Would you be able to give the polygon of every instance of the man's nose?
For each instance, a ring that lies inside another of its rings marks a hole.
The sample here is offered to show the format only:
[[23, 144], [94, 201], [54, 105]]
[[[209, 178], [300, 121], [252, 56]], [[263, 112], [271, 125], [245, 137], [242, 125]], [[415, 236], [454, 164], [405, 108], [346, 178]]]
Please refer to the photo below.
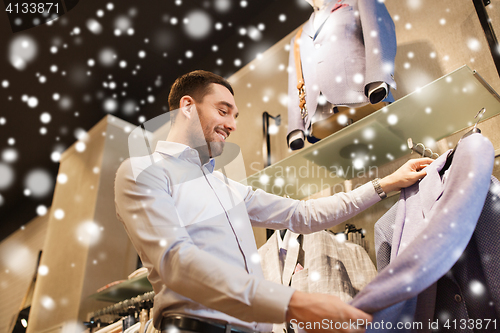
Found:
[[231, 132], [235, 131], [237, 127], [236, 123], [236, 119], [234, 117], [230, 117], [230, 118], [225, 125], [226, 129], [230, 132]]

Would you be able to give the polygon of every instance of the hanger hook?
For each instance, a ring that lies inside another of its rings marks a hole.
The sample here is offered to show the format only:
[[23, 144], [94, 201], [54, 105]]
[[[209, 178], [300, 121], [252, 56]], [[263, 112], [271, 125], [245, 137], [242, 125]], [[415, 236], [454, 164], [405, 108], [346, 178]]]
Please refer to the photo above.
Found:
[[482, 108], [476, 115], [474, 118], [478, 118], [475, 124], [474, 125], [474, 131], [472, 132], [475, 132], [475, 130], [477, 127], [477, 125], [482, 118], [482, 117], [486, 110], [485, 108]]

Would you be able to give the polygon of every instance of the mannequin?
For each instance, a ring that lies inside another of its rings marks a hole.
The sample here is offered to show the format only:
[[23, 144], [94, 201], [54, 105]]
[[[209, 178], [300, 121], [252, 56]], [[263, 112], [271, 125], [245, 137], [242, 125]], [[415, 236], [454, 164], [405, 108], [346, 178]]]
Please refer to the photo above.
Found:
[[292, 151], [303, 147], [306, 136], [311, 143], [326, 135], [315, 129], [315, 125], [339, 112], [339, 107], [344, 107], [348, 111], [353, 108], [363, 108], [364, 110], [349, 118], [359, 119], [377, 109], [372, 107], [365, 109], [366, 105], [395, 101], [388, 86], [395, 87], [393, 76], [394, 60], [396, 52], [396, 41], [394, 24], [384, 4], [376, 0], [305, 0], [315, 9], [308, 21], [304, 24], [298, 45], [300, 49], [300, 62], [305, 89], [306, 114], [303, 118], [300, 111], [297, 84], [296, 58], [294, 53], [295, 37], [291, 42], [289, 65], [289, 95], [290, 99], [288, 108], [289, 124], [287, 140]]

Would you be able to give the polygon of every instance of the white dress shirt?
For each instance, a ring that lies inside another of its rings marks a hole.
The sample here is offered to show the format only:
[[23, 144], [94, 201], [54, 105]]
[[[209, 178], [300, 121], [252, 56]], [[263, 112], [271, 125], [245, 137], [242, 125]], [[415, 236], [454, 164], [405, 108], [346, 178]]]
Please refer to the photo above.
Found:
[[226, 178], [219, 171], [214, 171], [215, 163], [213, 159], [202, 166], [197, 151], [185, 145], [160, 140], [153, 155], [126, 159], [118, 169], [115, 182], [115, 202], [118, 219], [122, 222], [144, 265], [149, 270], [148, 277], [155, 291], [154, 322], [155, 328], [160, 326], [162, 315], [168, 313], [183, 313], [221, 320], [259, 330], [270, 330], [271, 325], [257, 323], [277, 323], [285, 321], [287, 307], [294, 290], [289, 287], [271, 282], [264, 279], [251, 226], [275, 229], [287, 228], [297, 233], [305, 234], [331, 227], [346, 220], [380, 200], [372, 184], [368, 183], [348, 193], [340, 193], [329, 197], [305, 201], [279, 197], [241, 184]]

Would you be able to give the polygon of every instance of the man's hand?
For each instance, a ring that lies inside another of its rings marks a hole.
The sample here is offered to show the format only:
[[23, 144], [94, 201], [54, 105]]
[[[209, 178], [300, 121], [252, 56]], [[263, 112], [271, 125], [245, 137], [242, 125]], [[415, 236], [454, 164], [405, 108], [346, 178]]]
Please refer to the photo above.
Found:
[[[361, 311], [345, 303], [335, 296], [323, 294], [311, 294], [295, 291], [293, 294], [289, 304], [286, 319], [292, 323], [296, 323], [300, 327], [311, 333], [320, 332], [365, 333], [365, 328], [360, 326], [358, 329], [353, 329], [356, 323], [364, 323], [372, 321], [372, 316]], [[307, 330], [307, 323], [313, 327], [315, 322], [318, 329]], [[339, 328], [343, 322], [345, 328], [335, 329], [335, 322]]]
[[387, 194], [393, 191], [398, 191], [402, 189], [412, 185], [417, 181], [422, 178], [426, 175], [426, 171], [423, 169], [432, 163], [435, 160], [428, 158], [420, 158], [418, 159], [412, 159], [408, 161], [396, 171], [390, 175], [380, 180], [380, 185], [385, 193]]

